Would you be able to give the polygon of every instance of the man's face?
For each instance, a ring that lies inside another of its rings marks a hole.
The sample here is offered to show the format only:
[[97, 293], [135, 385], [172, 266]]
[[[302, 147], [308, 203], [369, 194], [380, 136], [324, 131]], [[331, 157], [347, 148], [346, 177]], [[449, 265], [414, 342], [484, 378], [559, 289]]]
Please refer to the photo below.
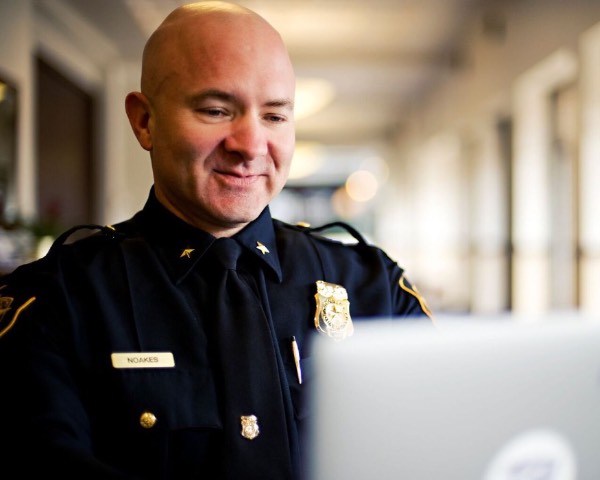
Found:
[[245, 32], [229, 32], [196, 42], [189, 39], [174, 44], [166, 68], [171, 69], [153, 94], [149, 95], [150, 109], [149, 127], [152, 143], [150, 148], [157, 197], [169, 208], [190, 223], [218, 235], [224, 232], [236, 231], [255, 218], [283, 187], [288, 175], [295, 142], [293, 106], [295, 84], [293, 72], [285, 51], [257, 29], [250, 29]]

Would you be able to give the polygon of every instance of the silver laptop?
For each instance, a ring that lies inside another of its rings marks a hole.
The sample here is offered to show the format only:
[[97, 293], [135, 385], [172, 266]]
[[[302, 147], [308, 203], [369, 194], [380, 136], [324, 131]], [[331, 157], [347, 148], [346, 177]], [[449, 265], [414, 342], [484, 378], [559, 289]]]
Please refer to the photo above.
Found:
[[510, 317], [489, 318], [449, 317], [439, 319], [436, 326], [385, 321], [355, 322], [355, 335], [339, 343], [319, 335], [313, 345], [315, 383], [310, 399], [314, 413], [310, 431], [309, 480], [600, 480], [600, 322], [567, 313], [544, 321], [527, 321]]

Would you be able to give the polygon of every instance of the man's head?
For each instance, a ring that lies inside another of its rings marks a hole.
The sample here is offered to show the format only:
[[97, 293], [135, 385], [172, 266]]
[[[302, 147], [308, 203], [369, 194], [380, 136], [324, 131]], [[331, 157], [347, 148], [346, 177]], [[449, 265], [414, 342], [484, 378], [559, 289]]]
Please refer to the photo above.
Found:
[[157, 197], [165, 206], [182, 219], [217, 236], [228, 236], [234, 234], [255, 218], [283, 187], [288, 175], [295, 142], [293, 107], [295, 87], [294, 72], [281, 37], [262, 17], [243, 7], [222, 2], [200, 2], [179, 7], [170, 14], [148, 40], [143, 54], [141, 92], [131, 92], [126, 99], [126, 110], [133, 130], [141, 146], [150, 152]]

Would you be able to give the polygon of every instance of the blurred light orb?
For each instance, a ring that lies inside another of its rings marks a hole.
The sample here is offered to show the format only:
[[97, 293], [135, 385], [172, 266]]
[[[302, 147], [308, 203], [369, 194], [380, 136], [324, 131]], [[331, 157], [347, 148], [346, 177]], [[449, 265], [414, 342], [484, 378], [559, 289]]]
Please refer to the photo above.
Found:
[[345, 189], [349, 197], [356, 202], [367, 202], [376, 196], [379, 185], [377, 179], [372, 172], [365, 170], [358, 170], [350, 174], [345, 183]]

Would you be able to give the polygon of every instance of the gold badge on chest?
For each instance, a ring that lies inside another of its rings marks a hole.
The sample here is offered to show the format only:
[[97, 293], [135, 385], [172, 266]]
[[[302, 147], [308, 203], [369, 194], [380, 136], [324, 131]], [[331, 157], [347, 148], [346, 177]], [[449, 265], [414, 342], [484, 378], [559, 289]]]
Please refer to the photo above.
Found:
[[320, 280], [316, 282], [317, 292], [315, 295], [316, 302], [315, 325], [318, 330], [337, 341], [342, 340], [353, 334], [353, 326], [349, 308], [350, 304], [345, 287]]
[[259, 435], [260, 431], [256, 415], [249, 415], [247, 416], [241, 416], [240, 418], [242, 430], [241, 428], [241, 435], [245, 438], [251, 440], [255, 439]]

